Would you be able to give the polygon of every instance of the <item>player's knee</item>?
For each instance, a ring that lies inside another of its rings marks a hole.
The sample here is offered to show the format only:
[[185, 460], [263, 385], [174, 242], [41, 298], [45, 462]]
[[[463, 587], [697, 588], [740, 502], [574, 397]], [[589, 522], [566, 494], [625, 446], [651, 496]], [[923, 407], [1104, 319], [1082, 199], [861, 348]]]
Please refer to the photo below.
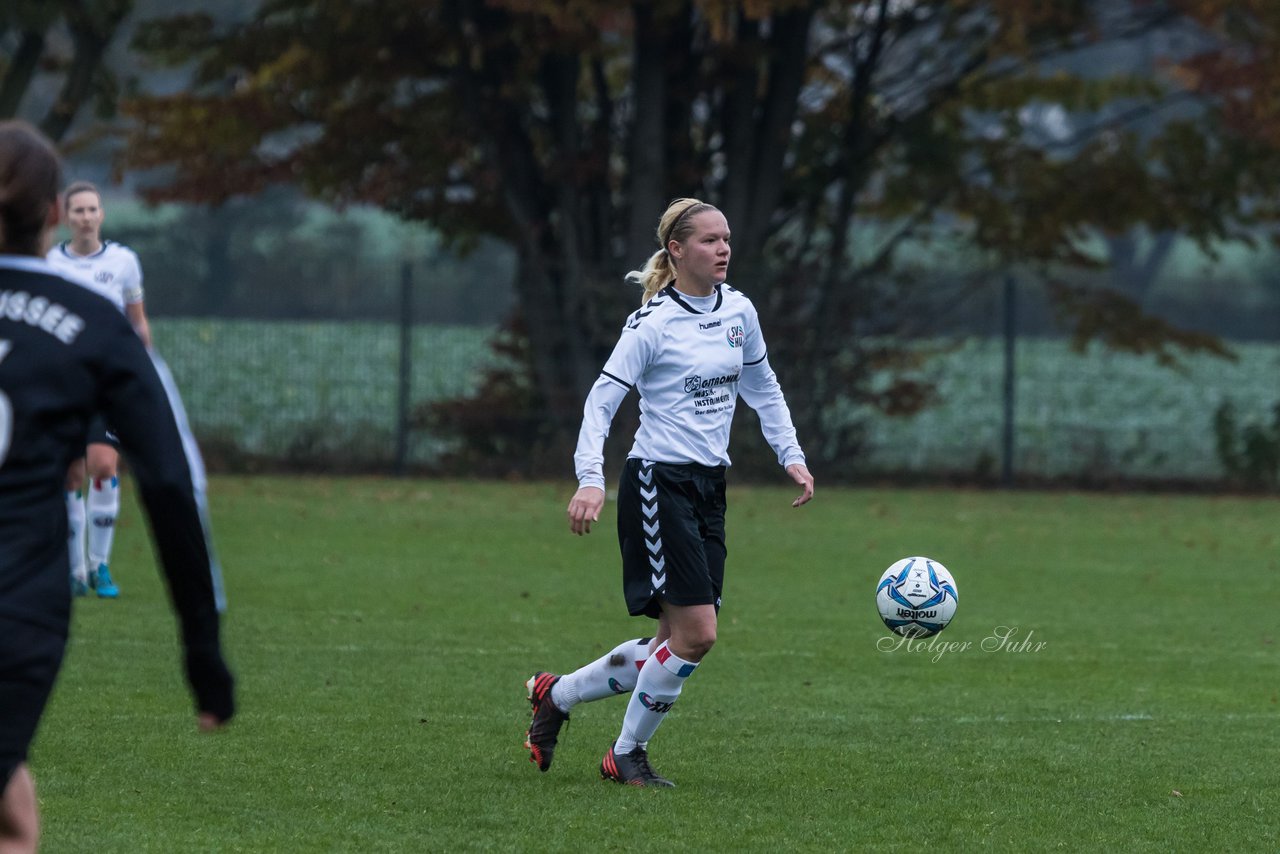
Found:
[[72, 492], [81, 489], [84, 485], [86, 478], [86, 466], [84, 458], [80, 458], [72, 463], [68, 468], [65, 480], [65, 490]]
[[112, 446], [104, 444], [90, 444], [86, 456], [86, 465], [89, 476], [95, 479], [102, 479], [116, 477], [118, 470], [118, 454]]
[[38, 824], [34, 821], [24, 821], [8, 822], [0, 821], [0, 850], [17, 854], [22, 854], [26, 852], [37, 852], [39, 845], [39, 839]]
[[116, 477], [117, 473], [117, 467], [113, 462], [105, 460], [90, 460], [88, 467], [88, 471], [89, 477], [95, 480], [104, 480]]
[[676, 655], [689, 661], [697, 662], [707, 655], [716, 642], [716, 633], [715, 626], [690, 631], [677, 640], [673, 637], [668, 645]]

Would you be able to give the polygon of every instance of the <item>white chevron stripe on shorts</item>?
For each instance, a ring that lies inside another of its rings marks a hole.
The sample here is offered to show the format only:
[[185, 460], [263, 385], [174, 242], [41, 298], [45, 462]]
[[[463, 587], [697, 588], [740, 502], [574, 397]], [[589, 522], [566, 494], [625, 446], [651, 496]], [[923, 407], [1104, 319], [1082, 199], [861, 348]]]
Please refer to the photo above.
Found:
[[643, 486], [639, 491], [641, 498], [641, 508], [645, 518], [652, 521], [642, 521], [645, 534], [645, 544], [649, 554], [648, 558], [651, 566], [651, 585], [655, 593], [661, 593], [666, 581], [665, 564], [665, 557], [662, 553], [662, 542], [657, 515], [657, 488], [652, 482], [654, 461], [642, 460], [638, 472], [638, 477]]

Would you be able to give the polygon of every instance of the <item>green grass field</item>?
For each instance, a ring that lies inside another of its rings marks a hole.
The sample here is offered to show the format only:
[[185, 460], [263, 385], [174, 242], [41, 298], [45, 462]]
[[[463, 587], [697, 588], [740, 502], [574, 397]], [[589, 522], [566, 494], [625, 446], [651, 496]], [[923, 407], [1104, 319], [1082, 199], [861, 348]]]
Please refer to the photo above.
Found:
[[[210, 487], [215, 529], [231, 602], [224, 633], [240, 687], [241, 713], [226, 732], [199, 737], [179, 671], [175, 633], [129, 483], [114, 567], [124, 595], [117, 602], [79, 601], [67, 663], [32, 755], [50, 852], [683, 851], [1275, 851], [1280, 829], [1275, 735], [1280, 719], [1280, 532], [1276, 499], [1016, 492], [821, 490], [813, 505], [795, 511], [790, 488], [730, 488], [728, 580], [718, 643], [651, 744], [654, 766], [680, 786], [672, 791], [629, 789], [598, 780], [598, 761], [620, 724], [624, 700], [610, 699], [576, 709], [550, 772], [540, 776], [520, 745], [529, 715], [522, 682], [536, 669], [569, 670], [650, 627], [624, 615], [610, 503], [595, 534], [576, 540], [562, 520], [571, 485], [220, 477]], [[874, 582], [893, 559], [920, 552], [942, 560], [957, 576], [959, 615], [932, 647], [888, 649], [873, 603]], [[982, 648], [1001, 626], [1017, 628], [1012, 648]]]

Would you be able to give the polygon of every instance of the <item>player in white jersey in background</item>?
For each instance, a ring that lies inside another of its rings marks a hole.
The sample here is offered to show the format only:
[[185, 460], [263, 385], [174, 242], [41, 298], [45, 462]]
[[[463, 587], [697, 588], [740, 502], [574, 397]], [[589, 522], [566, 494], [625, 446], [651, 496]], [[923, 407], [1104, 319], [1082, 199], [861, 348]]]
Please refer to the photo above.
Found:
[[[74, 594], [84, 596], [91, 587], [100, 598], [117, 598], [120, 592], [108, 568], [120, 504], [118, 440], [108, 424], [101, 418], [94, 418], [87, 439], [86, 457], [73, 464], [67, 478], [67, 504], [70, 527], [71, 583]], [[109, 299], [128, 319], [145, 346], [151, 347], [150, 331], [144, 308], [141, 268], [136, 254], [130, 248], [101, 237], [104, 214], [100, 191], [91, 182], [81, 181], [70, 184], [64, 194], [64, 215], [73, 237], [51, 249], [46, 258], [58, 272]]]
[[626, 641], [601, 658], [563, 676], [540, 671], [527, 681], [533, 719], [525, 737], [531, 760], [544, 772], [550, 767], [560, 729], [577, 703], [630, 693], [619, 737], [603, 756], [600, 771], [602, 778], [635, 786], [674, 786], [649, 766], [647, 743], [716, 639], [726, 553], [724, 532], [725, 478], [730, 427], [738, 395], [757, 411], [763, 432], [785, 470], [804, 491], [792, 504], [798, 507], [812, 499], [814, 486], [780, 387], [770, 366], [756, 310], [744, 295], [725, 284], [730, 253], [730, 227], [719, 209], [695, 199], [677, 199], [665, 210], [658, 227], [659, 247], [641, 272], [627, 276], [645, 287], [641, 308], [629, 317], [619, 340], [587, 398], [575, 459], [579, 487], [567, 508], [571, 530], [576, 535], [589, 533], [604, 503], [603, 445], [617, 408], [633, 386], [640, 394], [641, 420], [620, 481], [617, 525], [623, 561], [623, 589], [630, 615], [657, 618], [656, 636]]

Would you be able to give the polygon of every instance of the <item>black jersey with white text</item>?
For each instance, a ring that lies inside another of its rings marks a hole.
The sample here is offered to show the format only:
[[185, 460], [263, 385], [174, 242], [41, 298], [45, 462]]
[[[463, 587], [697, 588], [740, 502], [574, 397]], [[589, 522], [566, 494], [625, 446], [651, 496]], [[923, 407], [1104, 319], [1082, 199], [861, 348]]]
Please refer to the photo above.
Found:
[[631, 387], [639, 391], [641, 419], [629, 457], [671, 463], [696, 463], [709, 466], [727, 465], [730, 429], [739, 394], [759, 414], [763, 434], [784, 466], [804, 461], [786, 403], [767, 358], [767, 350], [755, 308], [746, 296], [728, 285], [719, 285], [709, 297], [690, 297], [669, 285], [630, 316], [586, 403], [575, 461], [580, 486], [603, 486], [603, 443], [618, 404]]
[[150, 520], [153, 538], [189, 651], [217, 647], [222, 594], [220, 572], [207, 534], [204, 470], [172, 380], [162, 362], [148, 352], [124, 316], [107, 299], [56, 274], [44, 259], [0, 254], [0, 615], [66, 633], [70, 609], [68, 527], [64, 489], [69, 464], [83, 454], [90, 416], [101, 411], [117, 433]]

